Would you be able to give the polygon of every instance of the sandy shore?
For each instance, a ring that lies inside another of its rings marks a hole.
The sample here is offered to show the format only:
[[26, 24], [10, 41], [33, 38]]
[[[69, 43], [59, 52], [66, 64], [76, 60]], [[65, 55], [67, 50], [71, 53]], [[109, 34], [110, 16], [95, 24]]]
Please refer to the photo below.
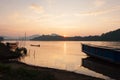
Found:
[[16, 69], [24, 67], [26, 69], [31, 70], [35, 70], [47, 72], [51, 74], [55, 77], [55, 80], [103, 80], [98, 78], [97, 78], [85, 75], [81, 74], [78, 74], [76, 73], [63, 70], [61, 70], [50, 68], [35, 66], [29, 65], [21, 62], [15, 61], [10, 62], [4, 63], [4, 64], [9, 66], [14, 69]]

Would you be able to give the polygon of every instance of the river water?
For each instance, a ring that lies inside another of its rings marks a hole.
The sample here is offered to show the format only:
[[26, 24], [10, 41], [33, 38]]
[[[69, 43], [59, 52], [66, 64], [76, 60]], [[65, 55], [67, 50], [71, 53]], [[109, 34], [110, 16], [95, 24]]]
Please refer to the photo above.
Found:
[[[65, 70], [87, 75], [101, 78], [107, 80], [113, 80], [120, 79], [119, 74], [120, 76], [120, 69], [110, 65], [106, 64], [107, 63], [103, 61], [99, 62], [101, 61], [94, 59], [89, 59], [87, 55], [81, 51], [81, 43], [88, 43], [103, 46], [107, 46], [111, 47], [120, 48], [120, 42], [109, 42], [89, 41], [90, 42], [84, 41], [26, 41], [24, 44], [28, 51], [28, 55], [25, 58], [21, 59], [21, 61], [28, 64], [35, 65], [39, 66], [52, 68]], [[40, 47], [30, 46], [32, 44], [36, 45], [40, 44]]]

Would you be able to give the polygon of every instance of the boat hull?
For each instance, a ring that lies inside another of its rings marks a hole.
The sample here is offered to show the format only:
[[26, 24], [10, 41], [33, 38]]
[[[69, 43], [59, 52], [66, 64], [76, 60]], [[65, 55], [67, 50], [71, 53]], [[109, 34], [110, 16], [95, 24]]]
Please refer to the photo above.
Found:
[[31, 44], [30, 46], [40, 47], [40, 45], [33, 45]]
[[88, 55], [93, 57], [105, 60], [116, 64], [120, 64], [120, 51], [118, 50], [117, 50], [110, 48], [103, 47], [90, 45], [86, 44], [82, 44], [82, 51]]

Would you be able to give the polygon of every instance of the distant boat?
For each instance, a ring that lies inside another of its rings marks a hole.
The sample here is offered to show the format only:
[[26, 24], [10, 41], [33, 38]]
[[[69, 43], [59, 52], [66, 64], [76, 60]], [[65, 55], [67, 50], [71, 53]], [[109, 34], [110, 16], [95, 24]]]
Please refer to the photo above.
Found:
[[31, 44], [30, 46], [40, 47], [40, 45], [35, 45]]
[[89, 44], [81, 44], [82, 46], [82, 51], [86, 53], [88, 55], [92, 57], [93, 57], [105, 60], [116, 64], [120, 64], [120, 48], [114, 48], [102, 46], [98, 46]]

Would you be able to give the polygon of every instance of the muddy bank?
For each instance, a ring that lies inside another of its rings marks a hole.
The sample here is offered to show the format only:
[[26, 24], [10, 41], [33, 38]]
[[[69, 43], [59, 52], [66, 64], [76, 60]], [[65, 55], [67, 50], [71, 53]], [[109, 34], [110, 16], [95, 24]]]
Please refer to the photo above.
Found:
[[[28, 65], [24, 63], [16, 61], [12, 61], [8, 62], [0, 63], [2, 65], [11, 67], [9, 68], [14, 71], [15, 69], [17, 72], [13, 74], [16, 74], [16, 76], [20, 76], [19, 75], [22, 77], [26, 77], [24, 78], [19, 79], [15, 78], [17, 80], [22, 80], [29, 79], [29, 77], [32, 77], [31, 80], [103, 80], [98, 78], [97, 78], [81, 74], [78, 74], [76, 73], [63, 70], [54, 69], [45, 67], [41, 67], [37, 66]], [[0, 73], [1, 75], [1, 80], [3, 76], [4, 77], [5, 77], [4, 74]], [[22, 73], [20, 74], [17, 75], [17, 73], [20, 73], [16, 70], [18, 70]], [[21, 71], [19, 70], [23, 70], [23, 73]], [[25, 74], [25, 73], [27, 70], [27, 74]], [[15, 79], [11, 76], [13, 79], [11, 80], [13, 80]], [[21, 75], [22, 74], [23, 74], [24, 72], [24, 75]], [[33, 74], [34, 72], [34, 76]], [[30, 76], [31, 75], [33, 76]]]

